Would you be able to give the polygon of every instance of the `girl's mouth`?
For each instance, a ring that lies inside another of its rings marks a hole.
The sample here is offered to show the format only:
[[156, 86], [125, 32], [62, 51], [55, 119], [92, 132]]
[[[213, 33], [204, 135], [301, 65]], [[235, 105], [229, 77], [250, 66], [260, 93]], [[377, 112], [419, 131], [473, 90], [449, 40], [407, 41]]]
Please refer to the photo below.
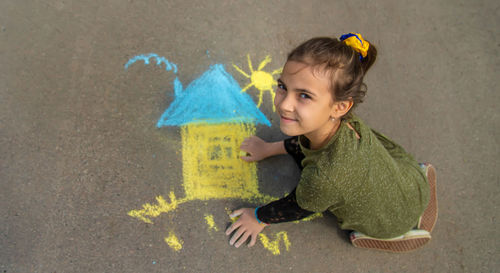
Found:
[[295, 122], [297, 120], [289, 118], [282, 116], [280, 116], [282, 122], [287, 123]]

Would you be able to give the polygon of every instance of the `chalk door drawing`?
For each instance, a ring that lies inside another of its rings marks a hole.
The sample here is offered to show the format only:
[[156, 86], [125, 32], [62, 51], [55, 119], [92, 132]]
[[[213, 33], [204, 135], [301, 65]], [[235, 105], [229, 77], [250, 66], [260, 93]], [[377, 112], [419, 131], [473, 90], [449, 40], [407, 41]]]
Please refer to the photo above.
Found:
[[[129, 216], [139, 219], [149, 224], [153, 224], [152, 219], [175, 210], [181, 204], [195, 200], [230, 199], [241, 199], [257, 203], [269, 202], [278, 198], [259, 193], [256, 164], [246, 162], [240, 159], [240, 145], [245, 138], [255, 134], [256, 125], [272, 126], [270, 122], [257, 107], [250, 96], [244, 92], [234, 78], [227, 72], [222, 64], [215, 64], [185, 88], [177, 77], [173, 81], [175, 99], [161, 116], [156, 125], [158, 128], [166, 126], [180, 126], [182, 143], [182, 165], [184, 197], [178, 198], [173, 191], [169, 192], [169, 202], [160, 195], [156, 197], [156, 204], [147, 203], [142, 205], [142, 209], [128, 211]], [[126, 63], [125, 69], [141, 59], [145, 64], [149, 64], [152, 58], [156, 59], [156, 65], [161, 67], [165, 66], [165, 71], [172, 71], [177, 74], [177, 65], [153, 53], [135, 56]], [[290, 245], [286, 232], [282, 231], [275, 234], [275, 240], [271, 242], [265, 234], [260, 234], [259, 238], [263, 246], [275, 255], [280, 254], [279, 244], [282, 239], [287, 251]], [[182, 249], [183, 241], [176, 236], [171, 230], [165, 241], [173, 250], [178, 251]], [[259, 80], [278, 72], [277, 71], [261, 76], [256, 76], [257, 80], [251, 80], [257, 88], [271, 88], [272, 84], [263, 85]], [[210, 231], [219, 231], [211, 214], [206, 214], [205, 219]], [[259, 66], [259, 71], [271, 60], [268, 55]], [[251, 67], [250, 59], [248, 55], [249, 66]], [[252, 73], [258, 72], [251, 68]]]

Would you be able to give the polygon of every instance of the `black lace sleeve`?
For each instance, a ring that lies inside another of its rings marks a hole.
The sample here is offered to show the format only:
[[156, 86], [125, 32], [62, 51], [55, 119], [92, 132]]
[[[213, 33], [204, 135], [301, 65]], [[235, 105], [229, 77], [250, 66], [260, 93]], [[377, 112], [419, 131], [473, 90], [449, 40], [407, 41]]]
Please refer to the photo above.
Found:
[[272, 202], [267, 205], [258, 208], [256, 212], [257, 218], [261, 221], [268, 224], [286, 222], [298, 220], [302, 219], [313, 214], [313, 212], [300, 208], [296, 200], [295, 188], [290, 194], [283, 198]]
[[302, 161], [305, 157], [305, 155], [303, 154], [299, 144], [298, 136], [295, 136], [288, 139], [285, 139], [284, 142], [285, 149], [289, 155], [291, 155], [301, 170], [303, 168], [301, 164]]

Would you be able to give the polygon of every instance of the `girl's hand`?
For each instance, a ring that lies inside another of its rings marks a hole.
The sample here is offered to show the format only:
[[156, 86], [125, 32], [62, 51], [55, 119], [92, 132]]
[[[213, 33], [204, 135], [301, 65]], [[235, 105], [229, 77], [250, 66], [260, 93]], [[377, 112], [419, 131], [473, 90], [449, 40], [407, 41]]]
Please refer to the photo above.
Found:
[[260, 138], [256, 136], [252, 136], [250, 137], [245, 139], [242, 143], [239, 149], [247, 153], [247, 155], [245, 156], [241, 156], [241, 160], [242, 159], [248, 162], [259, 161], [269, 156], [268, 154], [269, 144]]
[[255, 209], [249, 208], [243, 208], [233, 212], [230, 216], [231, 218], [235, 217], [240, 216], [238, 220], [231, 225], [226, 231], [226, 235], [230, 235], [233, 231], [237, 230], [233, 236], [230, 240], [230, 245], [235, 245], [236, 249], [249, 239], [247, 238], [252, 237], [248, 247], [252, 247], [256, 242], [258, 234], [264, 229], [265, 225], [258, 222], [254, 214]]

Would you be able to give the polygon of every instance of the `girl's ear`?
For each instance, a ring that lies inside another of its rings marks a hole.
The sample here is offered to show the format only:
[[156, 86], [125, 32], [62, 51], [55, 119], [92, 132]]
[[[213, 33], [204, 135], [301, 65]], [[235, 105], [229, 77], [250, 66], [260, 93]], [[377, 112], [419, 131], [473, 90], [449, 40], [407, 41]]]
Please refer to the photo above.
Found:
[[345, 100], [347, 101], [342, 101], [334, 102], [331, 115], [336, 119], [337, 119], [343, 116], [349, 112], [353, 105], [353, 101], [351, 100]]

